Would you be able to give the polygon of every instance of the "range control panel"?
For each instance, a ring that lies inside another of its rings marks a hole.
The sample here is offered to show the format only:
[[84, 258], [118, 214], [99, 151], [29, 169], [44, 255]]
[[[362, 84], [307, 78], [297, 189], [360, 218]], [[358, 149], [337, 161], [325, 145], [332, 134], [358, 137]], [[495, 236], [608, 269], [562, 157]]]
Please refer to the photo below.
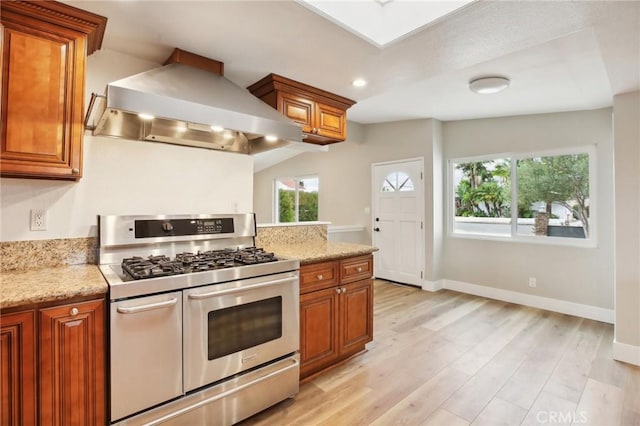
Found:
[[135, 234], [135, 238], [143, 238], [173, 236], [206, 235], [209, 234], [232, 234], [235, 232], [234, 225], [234, 220], [231, 216], [226, 218], [187, 219], [136, 220], [134, 230]]

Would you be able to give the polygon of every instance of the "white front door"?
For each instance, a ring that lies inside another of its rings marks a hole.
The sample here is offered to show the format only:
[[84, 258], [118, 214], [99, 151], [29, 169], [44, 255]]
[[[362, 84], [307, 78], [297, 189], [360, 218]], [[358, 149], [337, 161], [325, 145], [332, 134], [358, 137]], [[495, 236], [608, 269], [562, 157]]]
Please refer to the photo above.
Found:
[[424, 255], [425, 238], [423, 229], [424, 209], [423, 158], [396, 162], [373, 164], [373, 227], [373, 245], [380, 249], [375, 254], [374, 271], [376, 277], [397, 282], [421, 286], [425, 262]]

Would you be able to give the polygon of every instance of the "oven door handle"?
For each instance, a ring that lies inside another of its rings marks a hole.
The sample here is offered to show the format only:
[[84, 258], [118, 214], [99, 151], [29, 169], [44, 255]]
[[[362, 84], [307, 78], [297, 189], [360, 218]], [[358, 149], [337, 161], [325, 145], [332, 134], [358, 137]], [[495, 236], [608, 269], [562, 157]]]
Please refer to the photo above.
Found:
[[127, 314], [131, 314], [150, 310], [163, 308], [175, 305], [179, 299], [173, 297], [172, 299], [165, 301], [143, 305], [131, 307], [118, 307], [117, 310], [118, 313]]
[[224, 295], [247, 291], [256, 289], [266, 287], [277, 285], [291, 281], [295, 280], [297, 277], [291, 277], [287, 278], [281, 279], [250, 285], [222, 290], [199, 294], [189, 294], [187, 298], [197, 300], [204, 299]]

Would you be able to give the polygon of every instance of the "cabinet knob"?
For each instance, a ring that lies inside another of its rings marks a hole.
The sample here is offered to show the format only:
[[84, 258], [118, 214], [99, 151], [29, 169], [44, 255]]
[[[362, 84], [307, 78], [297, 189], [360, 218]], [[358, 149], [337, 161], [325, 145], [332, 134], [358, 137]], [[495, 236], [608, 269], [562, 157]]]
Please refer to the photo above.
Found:
[[342, 290], [341, 288], [336, 288], [336, 293], [339, 294], [343, 291]]
[[70, 315], [72, 316], [76, 316], [79, 312], [78, 308], [74, 307], [70, 309]]
[[71, 174], [79, 174], [79, 169], [77, 168], [72, 168], [71, 172], [73, 173]]
[[357, 267], [357, 272], [360, 272], [358, 273], [362, 272], [363, 268], [362, 270], [362, 267]]
[[319, 274], [315, 277], [319, 280], [323, 280], [323, 275], [321, 274]]

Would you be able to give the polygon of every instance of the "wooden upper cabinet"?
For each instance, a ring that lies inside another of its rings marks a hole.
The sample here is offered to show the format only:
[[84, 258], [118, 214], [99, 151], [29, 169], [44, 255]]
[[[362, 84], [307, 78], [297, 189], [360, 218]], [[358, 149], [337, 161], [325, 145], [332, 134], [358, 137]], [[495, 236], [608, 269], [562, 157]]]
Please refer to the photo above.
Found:
[[302, 129], [305, 134], [304, 141], [323, 145], [346, 140], [346, 131], [347, 109], [354, 105], [355, 101], [325, 91], [275, 74], [270, 74], [247, 88], [250, 92], [280, 112], [288, 118], [302, 125]]
[[79, 179], [82, 175], [82, 149], [86, 56], [100, 47], [107, 19], [55, 1], [1, 1], [2, 45], [2, 97], [1, 101], [2, 121], [0, 152], [0, 172], [3, 177], [20, 177], [66, 179]]

